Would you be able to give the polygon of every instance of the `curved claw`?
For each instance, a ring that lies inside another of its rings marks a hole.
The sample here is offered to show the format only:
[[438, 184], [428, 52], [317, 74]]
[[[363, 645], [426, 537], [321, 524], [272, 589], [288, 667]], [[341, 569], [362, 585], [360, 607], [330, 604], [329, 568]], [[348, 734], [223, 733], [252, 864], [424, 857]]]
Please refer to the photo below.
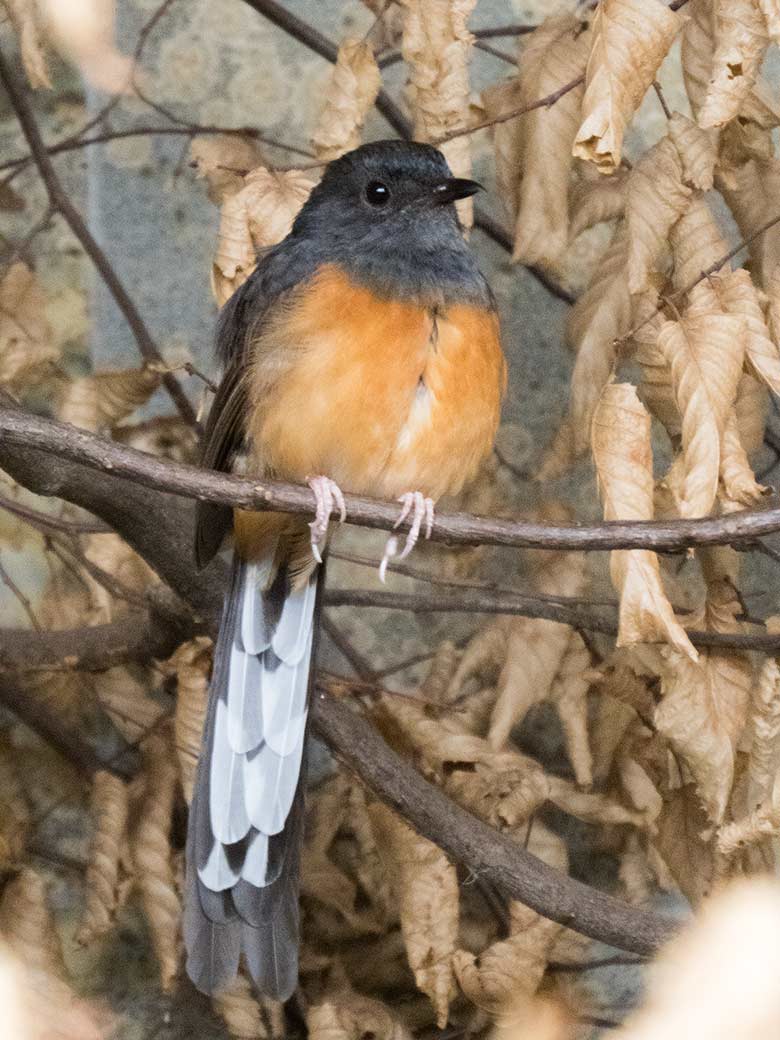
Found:
[[322, 563], [321, 547], [326, 539], [331, 515], [335, 504], [338, 509], [340, 522], [344, 522], [346, 518], [346, 507], [343, 494], [337, 484], [329, 478], [324, 476], [316, 476], [307, 479], [307, 483], [314, 493], [316, 501], [316, 507], [315, 518], [309, 525], [311, 533], [311, 547], [313, 556], [318, 563]]
[[426, 539], [430, 538], [434, 519], [434, 501], [418, 491], [405, 493], [397, 500], [402, 503], [402, 509], [394, 525], [394, 529], [399, 527], [411, 514], [412, 518], [410, 529], [407, 534], [403, 550], [398, 555], [398, 538], [394, 534], [388, 539], [380, 566], [379, 573], [380, 580], [384, 583], [386, 579], [387, 568], [391, 559], [397, 556], [399, 560], [408, 557], [417, 542], [424, 522], [424, 531]]

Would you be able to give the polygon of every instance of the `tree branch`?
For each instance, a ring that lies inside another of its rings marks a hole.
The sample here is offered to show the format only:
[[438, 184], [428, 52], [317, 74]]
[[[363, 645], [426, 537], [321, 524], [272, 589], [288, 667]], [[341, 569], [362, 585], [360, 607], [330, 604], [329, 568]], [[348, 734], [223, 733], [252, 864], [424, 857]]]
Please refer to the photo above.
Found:
[[551, 868], [513, 841], [456, 805], [446, 794], [426, 781], [386, 744], [374, 727], [337, 698], [327, 695], [327, 684], [318, 684], [319, 694], [315, 699], [313, 715], [314, 727], [339, 758], [388, 805], [397, 810], [418, 832], [442, 848], [452, 859], [465, 865], [472, 873], [545, 916], [587, 936], [640, 955], [651, 954], [672, 937], [679, 926], [675, 919], [630, 905], [583, 884]]
[[100, 671], [131, 661], [145, 662], [167, 659], [184, 639], [194, 634], [194, 625], [175, 625], [151, 612], [137, 611], [116, 621], [104, 624], [61, 630], [36, 631], [28, 629], [0, 629], [0, 669], [16, 673], [40, 671]]
[[[533, 596], [492, 591], [476, 592], [450, 590], [447, 594], [396, 593], [380, 590], [346, 589], [326, 589], [323, 601], [327, 607], [352, 606], [410, 611], [417, 613], [476, 613], [521, 616], [565, 624], [575, 629], [601, 633], [615, 637], [618, 631], [616, 610], [601, 615], [595, 610], [563, 596], [556, 602], [549, 602]], [[686, 632], [694, 646], [747, 650], [775, 654], [780, 652], [780, 635], [737, 633], [722, 633], [694, 630]]]
[[76, 729], [66, 724], [51, 710], [51, 706], [43, 703], [30, 692], [25, 690], [9, 676], [3, 675], [0, 679], [0, 703], [9, 710], [21, 721], [62, 754], [81, 771], [89, 775], [100, 769], [107, 769], [126, 779], [131, 778], [138, 771], [138, 764], [129, 747], [125, 749], [118, 755], [107, 755], [85, 740]]
[[[182, 592], [175, 577], [183, 559], [191, 557], [191, 514], [187, 530], [181, 530], [181, 515], [174, 521], [175, 507], [161, 507], [161, 514], [153, 514], [147, 504], [137, 518], [142, 527], [126, 533], [122, 518], [129, 492], [127, 481], [162, 492], [252, 510], [310, 514], [315, 512], [315, 497], [309, 488], [280, 482], [256, 480], [204, 471], [192, 466], [161, 459], [115, 443], [69, 425], [46, 419], [16, 408], [0, 407], [0, 465], [32, 491], [62, 497], [105, 519], [135, 547], [139, 541], [156, 560], [151, 564], [188, 603], [192, 597]], [[468, 546], [481, 544], [563, 550], [605, 550], [635, 548], [669, 551], [700, 545], [751, 543], [761, 536], [780, 531], [780, 506], [759, 510], [746, 510], [724, 516], [694, 520], [611, 522], [559, 525], [481, 517], [464, 513], [438, 513], [433, 526], [432, 540]], [[398, 513], [397, 504], [347, 494], [346, 501], [350, 523], [389, 531], [395, 525]], [[157, 524], [162, 516], [179, 525], [176, 536], [178, 555], [164, 560], [148, 521], [151, 514]], [[81, 467], [109, 474], [115, 502], [106, 501], [106, 486]], [[51, 456], [79, 463], [80, 474], [54, 461]], [[400, 529], [408, 529], [408, 520]]]
[[[52, 208], [61, 214], [91, 260], [113, 297], [133, 334], [141, 354], [146, 360], [164, 364], [164, 360], [152, 338], [140, 314], [104, 253], [64, 189], [49, 157], [29, 101], [26, 89], [4, 55], [0, 50], [0, 77], [31, 151], [34, 160], [45, 186]], [[170, 372], [163, 375], [163, 383], [182, 417], [189, 425], [195, 425], [195, 414], [191, 404], [178, 381]]]

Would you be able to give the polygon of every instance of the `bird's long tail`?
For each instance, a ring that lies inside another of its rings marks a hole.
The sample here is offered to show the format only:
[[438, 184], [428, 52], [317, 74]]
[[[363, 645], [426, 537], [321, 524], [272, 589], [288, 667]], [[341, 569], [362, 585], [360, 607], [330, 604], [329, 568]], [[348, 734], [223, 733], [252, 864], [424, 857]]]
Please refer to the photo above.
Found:
[[322, 567], [294, 588], [285, 565], [275, 570], [273, 554], [260, 563], [246, 563], [235, 556], [216, 649], [202, 751], [190, 813], [187, 843], [187, 892], [184, 927], [188, 974], [200, 991], [213, 994], [232, 982], [241, 958], [262, 994], [281, 1000], [289, 998], [297, 983], [299, 915], [299, 861], [303, 827], [304, 745]]

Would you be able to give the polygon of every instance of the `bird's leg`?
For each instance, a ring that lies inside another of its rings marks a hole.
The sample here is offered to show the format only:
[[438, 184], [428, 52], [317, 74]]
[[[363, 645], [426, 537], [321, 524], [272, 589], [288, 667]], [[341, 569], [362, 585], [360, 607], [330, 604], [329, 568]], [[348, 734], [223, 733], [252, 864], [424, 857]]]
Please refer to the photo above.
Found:
[[307, 483], [314, 493], [316, 500], [316, 509], [315, 518], [309, 525], [311, 533], [311, 545], [312, 553], [318, 563], [322, 563], [321, 547], [326, 539], [330, 518], [335, 503], [339, 511], [341, 524], [346, 520], [346, 508], [343, 493], [335, 482], [326, 476], [314, 476], [307, 479]]
[[[399, 516], [393, 527], [397, 528], [412, 514], [412, 522], [403, 549], [397, 557], [400, 561], [409, 555], [417, 542], [423, 523], [426, 539], [430, 538], [434, 520], [434, 503], [432, 499], [424, 496], [420, 491], [406, 493], [397, 500], [402, 503], [402, 508]], [[380, 581], [385, 582], [388, 563], [398, 554], [398, 539], [396, 535], [391, 535], [386, 544], [384, 553], [379, 570]]]

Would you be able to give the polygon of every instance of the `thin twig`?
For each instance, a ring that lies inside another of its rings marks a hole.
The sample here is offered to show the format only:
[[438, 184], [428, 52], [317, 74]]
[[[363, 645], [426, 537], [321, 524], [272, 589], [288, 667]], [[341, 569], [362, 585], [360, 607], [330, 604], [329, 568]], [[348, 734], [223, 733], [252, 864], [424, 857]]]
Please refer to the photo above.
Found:
[[32, 607], [30, 600], [22, 591], [10, 575], [0, 559], [0, 580], [9, 590], [17, 600], [28, 618], [33, 628], [40, 633], [41, 626]]
[[[618, 635], [617, 617], [605, 617], [585, 608], [560, 601], [553, 604], [542, 603], [537, 598], [519, 595], [462, 593], [458, 595], [450, 594], [446, 596], [415, 593], [396, 593], [379, 590], [351, 589], [326, 589], [323, 602], [329, 607], [346, 606], [410, 611], [417, 613], [478, 613], [535, 618], [568, 625], [575, 629], [597, 632], [612, 636]], [[729, 633], [690, 630], [686, 633], [694, 646], [738, 649], [772, 653], [780, 652], [780, 635]]]
[[322, 617], [322, 628], [334, 645], [350, 665], [361, 680], [372, 681], [376, 679], [376, 674], [372, 666], [354, 646], [336, 622], [325, 613]]
[[[269, 146], [308, 158], [313, 158], [313, 153], [299, 146], [291, 145], [269, 136], [253, 127], [228, 127], [187, 123], [183, 125], [167, 126], [140, 126], [122, 130], [112, 130], [99, 133], [90, 137], [70, 138], [46, 148], [47, 155], [52, 156], [94, 145], [105, 143], [120, 139], [144, 136], [184, 136], [188, 137], [220, 135], [245, 137]], [[33, 160], [31, 154], [12, 159], [0, 164], [0, 171], [26, 166]]]
[[[52, 208], [61, 214], [93, 263], [125, 318], [143, 357], [148, 361], [165, 363], [137, 308], [131, 299], [102, 249], [98, 244], [64, 189], [48, 155], [25, 89], [4, 54], [0, 50], [0, 77], [33, 156], [46, 189]], [[163, 376], [163, 383], [183, 418], [189, 425], [196, 425], [195, 414], [191, 404], [176, 378], [169, 373]]]
[[[479, 41], [504, 37], [514, 37], [533, 33], [538, 26], [530, 24], [516, 24], [497, 27], [472, 30], [472, 35]], [[378, 57], [377, 62], [380, 69], [384, 69], [404, 60], [400, 50], [390, 50]], [[511, 60], [516, 65], [516, 59], [502, 52], [500, 57]], [[495, 53], [492, 49], [489, 53]]]
[[655, 79], [652, 84], [652, 85], [662, 109], [667, 120], [672, 119], [672, 113], [667, 103], [660, 83]]
[[585, 82], [585, 75], [582, 74], [545, 96], [525, 105], [507, 111], [489, 119], [483, 120], [465, 127], [457, 128], [432, 141], [436, 147], [460, 137], [470, 135], [480, 130], [502, 124], [543, 107], [550, 108], [559, 100], [568, 93]]
[[780, 222], [780, 212], [743, 239], [734, 247], [704, 270], [686, 286], [661, 298], [662, 303], [643, 320], [623, 335], [615, 339], [614, 345], [618, 347], [632, 338], [662, 311], [664, 303], [674, 308], [674, 301], [685, 296], [700, 283], [719, 271], [724, 265], [767, 231]]
[[0, 495], [0, 509], [3, 509], [24, 520], [32, 526], [44, 530], [51, 530], [74, 534], [110, 533], [111, 529], [99, 520], [89, 521], [67, 520], [63, 518], [55, 517], [21, 505]]
[[[549, 594], [539, 592], [527, 593], [514, 587], [473, 579], [453, 577], [445, 577], [427, 572], [412, 565], [393, 560], [388, 567], [388, 574], [394, 573], [424, 583], [449, 588], [473, 589], [488, 594], [519, 595], [531, 601], [535, 600], [542, 604], [563, 604], [588, 608], [603, 608], [617, 610], [618, 604], [616, 600], [600, 600]], [[330, 550], [329, 554], [330, 558], [351, 563], [378, 571], [381, 561], [370, 557], [338, 550]]]

